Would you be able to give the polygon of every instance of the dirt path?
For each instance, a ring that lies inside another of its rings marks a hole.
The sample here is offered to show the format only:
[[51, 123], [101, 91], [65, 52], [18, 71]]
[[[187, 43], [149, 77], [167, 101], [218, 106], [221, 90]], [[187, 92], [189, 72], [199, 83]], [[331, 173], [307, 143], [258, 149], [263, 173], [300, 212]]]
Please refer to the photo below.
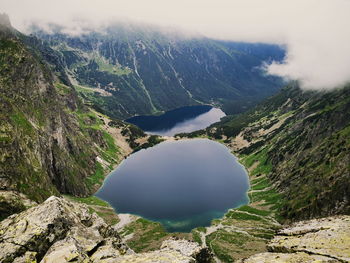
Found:
[[114, 227], [116, 230], [120, 230], [121, 229], [125, 226], [135, 221], [140, 218], [140, 217], [133, 215], [125, 213], [120, 213], [118, 214], [117, 214], [120, 220]]

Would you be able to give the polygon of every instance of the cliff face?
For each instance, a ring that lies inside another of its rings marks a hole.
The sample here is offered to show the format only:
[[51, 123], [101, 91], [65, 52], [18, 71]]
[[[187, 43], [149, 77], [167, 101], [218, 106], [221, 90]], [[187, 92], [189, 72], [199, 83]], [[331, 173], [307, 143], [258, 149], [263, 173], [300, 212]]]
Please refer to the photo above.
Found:
[[228, 145], [242, 157], [243, 163], [252, 167], [252, 175], [262, 177], [266, 176], [284, 198], [280, 211], [285, 218], [292, 220], [304, 219], [337, 214], [350, 213], [350, 169], [349, 165], [350, 161], [350, 86], [328, 92], [304, 92], [296, 87], [287, 88], [250, 112], [235, 117], [231, 117], [209, 129], [208, 133], [212, 136], [219, 138], [223, 137]]
[[[81, 103], [73, 89], [60, 83], [40, 56], [22, 42], [18, 32], [4, 22], [0, 27], [0, 124], [0, 189], [13, 190], [25, 193], [34, 200], [41, 201], [51, 195], [60, 193], [69, 193], [75, 195], [89, 195], [96, 189], [95, 182], [95, 176], [103, 176], [103, 169], [118, 161], [118, 150], [109, 134], [100, 129], [102, 121]], [[98, 162], [99, 158], [104, 161]]]

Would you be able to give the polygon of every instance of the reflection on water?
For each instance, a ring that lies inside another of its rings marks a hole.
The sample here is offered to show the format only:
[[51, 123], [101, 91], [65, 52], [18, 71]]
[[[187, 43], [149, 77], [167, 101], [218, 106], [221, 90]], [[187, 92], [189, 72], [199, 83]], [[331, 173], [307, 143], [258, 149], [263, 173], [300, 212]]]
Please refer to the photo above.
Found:
[[205, 139], [194, 139], [171, 142], [164, 142], [154, 147], [135, 153], [122, 162], [120, 166], [108, 176], [103, 186], [96, 195], [110, 203], [118, 213], [129, 213], [139, 215], [148, 219], [162, 223], [168, 231], [176, 231], [187, 232], [196, 227], [210, 225], [211, 220], [223, 216], [227, 209], [239, 206], [248, 202], [247, 192], [249, 184], [246, 172], [226, 147], [216, 142]]
[[172, 136], [178, 133], [191, 132], [198, 130], [203, 129], [220, 120], [225, 114], [222, 110], [206, 105], [201, 105], [199, 106], [192, 106], [180, 108], [172, 111], [166, 112], [165, 114], [158, 116], [138, 116], [125, 120], [128, 122], [134, 124], [138, 126], [142, 129], [151, 134], [156, 134], [166, 136]]
[[146, 131], [152, 134], [156, 134], [164, 136], [172, 136], [179, 133], [185, 133], [192, 132], [198, 130], [203, 129], [220, 120], [220, 118], [224, 117], [225, 113], [219, 109], [217, 108], [212, 108], [211, 110], [196, 117], [192, 119], [183, 121], [184, 122], [177, 123], [175, 127], [169, 129], [150, 131]]

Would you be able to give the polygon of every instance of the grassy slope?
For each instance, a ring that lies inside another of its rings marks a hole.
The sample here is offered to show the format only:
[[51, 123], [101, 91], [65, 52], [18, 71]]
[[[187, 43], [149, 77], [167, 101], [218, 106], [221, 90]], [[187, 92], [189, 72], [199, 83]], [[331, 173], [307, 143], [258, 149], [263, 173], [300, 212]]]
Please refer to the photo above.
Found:
[[[281, 225], [277, 222], [280, 218], [278, 211], [278, 207], [283, 204], [283, 200], [280, 195], [272, 188], [266, 175], [270, 171], [271, 165], [266, 168], [266, 164], [263, 162], [263, 158], [254, 155], [250, 155], [239, 159], [245, 166], [248, 169], [251, 183], [250, 189], [248, 193], [250, 200], [250, 204], [234, 209], [230, 209], [223, 218], [219, 219], [213, 221], [211, 226], [207, 228], [197, 228], [192, 231], [195, 240], [201, 245], [204, 241], [207, 246], [211, 248], [217, 258], [224, 262], [233, 262], [237, 259], [266, 251], [266, 243], [272, 238], [276, 231]], [[266, 173], [257, 173], [262, 170]], [[249, 161], [254, 158], [254, 162]]]
[[[250, 164], [257, 158], [262, 158], [264, 165], [258, 173], [264, 173], [266, 169], [272, 168], [268, 175], [269, 180], [275, 185], [276, 190], [286, 197], [286, 203], [280, 209], [283, 216], [290, 220], [303, 219], [340, 213], [349, 213], [349, 184], [346, 178], [349, 174], [349, 166], [350, 158], [348, 154], [350, 147], [349, 127], [350, 123], [350, 86], [330, 92], [303, 92], [295, 87], [288, 88], [248, 113], [235, 117], [228, 118], [214, 128], [208, 129], [208, 133], [214, 137], [223, 138], [228, 145], [241, 155], [256, 156], [244, 158]], [[236, 135], [248, 143], [245, 147], [238, 147]]]
[[[225, 262], [231, 262], [238, 258], [266, 250], [265, 244], [279, 226], [275, 223], [305, 218], [309, 218], [338, 213], [349, 213], [349, 183], [347, 179], [349, 175], [350, 127], [350, 88], [339, 89], [328, 93], [322, 92], [303, 92], [294, 86], [285, 89], [280, 93], [248, 112], [237, 116], [229, 116], [223, 121], [203, 131], [185, 135], [179, 135], [189, 137], [206, 136], [217, 140], [227, 145], [247, 168], [250, 174], [251, 188], [249, 192], [250, 204], [230, 211], [224, 218], [213, 222], [213, 227], [206, 229], [206, 242], [213, 250], [218, 258]], [[195, 238], [199, 243], [203, 243], [203, 229], [195, 229], [194, 234]]]

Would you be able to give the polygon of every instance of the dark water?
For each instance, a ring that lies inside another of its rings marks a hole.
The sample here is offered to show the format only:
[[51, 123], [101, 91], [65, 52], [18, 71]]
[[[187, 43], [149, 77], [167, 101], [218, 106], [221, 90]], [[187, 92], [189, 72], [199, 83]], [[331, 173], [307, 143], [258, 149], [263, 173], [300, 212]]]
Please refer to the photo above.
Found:
[[106, 180], [103, 186], [96, 195], [110, 203], [118, 213], [129, 213], [138, 215], [151, 220], [161, 222], [168, 231], [187, 232], [196, 227], [210, 225], [211, 220], [223, 216], [227, 209], [236, 207], [248, 202], [247, 192], [249, 185], [246, 172], [226, 147], [216, 142], [205, 139], [194, 139], [181, 141], [165, 142], [151, 148], [137, 152], [126, 159]]
[[225, 116], [225, 113], [219, 109], [206, 105], [201, 105], [199, 106], [191, 106], [179, 108], [165, 113], [161, 115], [157, 116], [138, 116], [125, 120], [128, 122], [136, 125], [145, 131], [152, 134], [156, 134], [166, 136], [172, 136], [178, 133], [186, 132], [190, 132], [198, 130], [205, 128], [214, 123], [219, 121], [223, 117]]

